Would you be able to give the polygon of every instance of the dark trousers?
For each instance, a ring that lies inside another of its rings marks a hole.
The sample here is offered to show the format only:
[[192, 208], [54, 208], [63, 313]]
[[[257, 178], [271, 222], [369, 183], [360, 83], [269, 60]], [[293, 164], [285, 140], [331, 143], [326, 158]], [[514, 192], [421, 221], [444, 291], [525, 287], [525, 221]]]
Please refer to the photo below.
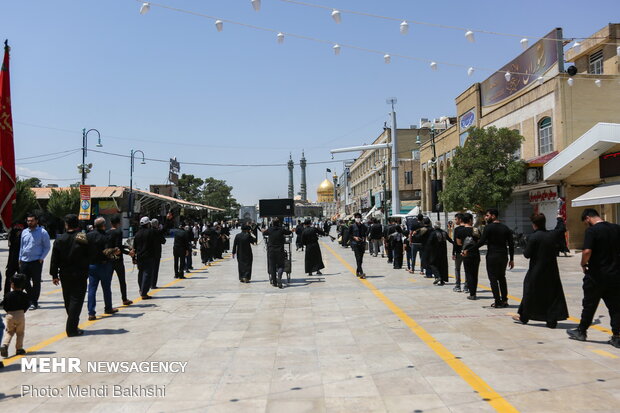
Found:
[[[457, 253], [454, 260], [455, 264], [455, 284], [458, 286], [462, 285], [461, 284], [461, 265], [463, 261], [463, 256], [459, 253]], [[465, 281], [465, 285], [467, 286], [467, 284]]]
[[274, 284], [281, 281], [282, 275], [284, 271], [285, 262], [284, 255], [285, 253], [283, 247], [281, 248], [268, 248], [268, 271], [270, 276], [270, 280], [272, 284]]
[[4, 289], [3, 293], [5, 297], [11, 290], [11, 281], [14, 274], [16, 274], [19, 268], [19, 263], [15, 264], [8, 264], [6, 269], [4, 285]]
[[66, 331], [67, 335], [72, 335], [78, 332], [79, 319], [83, 306], [87, 289], [87, 278], [86, 273], [82, 275], [65, 275], [61, 276], [61, 284], [63, 297], [65, 308], [67, 314]]
[[420, 254], [420, 262], [422, 261], [422, 257], [421, 248], [420, 244], [418, 244], [412, 243], [410, 248], [411, 252], [411, 268], [414, 272], [415, 271], [416, 259], [419, 252]]
[[153, 261], [153, 272], [152, 277], [151, 288], [153, 288], [157, 287], [159, 268], [160, 268], [161, 256], [156, 256]]
[[174, 252], [173, 257], [175, 278], [178, 278], [183, 276], [184, 272], [185, 262], [186, 262], [185, 257], [185, 252]]
[[469, 291], [469, 296], [476, 296], [478, 283], [478, 279], [480, 260], [481, 260], [479, 255], [475, 255], [477, 256], [465, 257], [462, 260], [465, 273], [465, 282], [467, 287]]
[[27, 294], [28, 294], [31, 305], [38, 305], [41, 289], [41, 283], [42, 263], [37, 260], [36, 261], [26, 262], [20, 262], [20, 272], [26, 275], [28, 281], [25, 289]]
[[154, 266], [154, 258], [150, 259], [138, 260], [138, 282], [141, 296], [146, 296], [151, 288], [153, 276]]
[[356, 275], [360, 275], [364, 273], [363, 270], [362, 266], [365, 249], [365, 247], [364, 243], [357, 243], [351, 246], [355, 255], [356, 263], [357, 267], [356, 271]]
[[393, 249], [389, 242], [387, 242], [385, 247], [388, 263], [392, 263], [393, 261]]
[[487, 254], [486, 261], [487, 272], [495, 302], [498, 303], [502, 301], [507, 301], [507, 294], [508, 296], [506, 277], [506, 270], [508, 262], [508, 257], [504, 254]]
[[101, 284], [104, 300], [104, 311], [109, 313], [112, 309], [112, 299], [111, 284], [113, 272], [112, 264], [109, 262], [89, 265], [88, 282], [88, 309], [89, 315], [96, 315], [96, 295], [99, 284]]
[[189, 253], [186, 257], [185, 263], [185, 267], [186, 271], [188, 271], [193, 268], [192, 259], [192, 250], [190, 249]]
[[118, 278], [122, 299], [124, 301], [128, 300], [127, 295], [126, 273], [124, 263], [121, 257], [120, 259], [113, 261], [113, 269], [116, 273]]
[[408, 247], [406, 249], [406, 258], [407, 268], [408, 270], [412, 270], [412, 254], [411, 249], [412, 248]]
[[602, 277], [586, 274], [583, 279], [583, 289], [584, 295], [582, 303], [583, 307], [579, 329], [585, 332], [592, 323], [595, 312], [601, 299], [602, 299], [609, 311], [611, 328], [614, 335], [620, 334], [620, 281], [616, 280], [607, 280]]
[[403, 247], [402, 242], [398, 242], [400, 243], [394, 243], [392, 246], [393, 268], [396, 269], [401, 269], [403, 264]]

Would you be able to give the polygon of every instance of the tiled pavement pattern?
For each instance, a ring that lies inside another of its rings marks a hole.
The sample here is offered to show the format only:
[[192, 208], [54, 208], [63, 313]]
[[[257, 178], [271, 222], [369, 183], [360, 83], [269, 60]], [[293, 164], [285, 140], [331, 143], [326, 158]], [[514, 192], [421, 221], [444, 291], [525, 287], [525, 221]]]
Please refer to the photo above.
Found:
[[[591, 329], [587, 344], [568, 340], [564, 330], [573, 326], [573, 321], [561, 322], [554, 331], [535, 321], [526, 327], [511, 322], [518, 303], [512, 300], [510, 309], [490, 309], [491, 293], [481, 289], [478, 301], [465, 300], [465, 294], [452, 292], [452, 283], [443, 287], [433, 286], [431, 281], [388, 266], [384, 259], [365, 256], [365, 268], [369, 283], [360, 282], [341, 261], [355, 265], [352, 252], [324, 239], [322, 249], [326, 268], [322, 277], [303, 276], [303, 253], [296, 253], [291, 286], [281, 290], [268, 285], [264, 245], [255, 246], [254, 275], [251, 285], [238, 283], [236, 263], [229, 258], [153, 294], [155, 299], [123, 308], [118, 314], [87, 325], [84, 337], [62, 338], [65, 318], [61, 295], [45, 275], [41, 309], [27, 313], [26, 348], [38, 348], [28, 356], [79, 357], [83, 363], [90, 360], [143, 361], [188, 361], [185, 374], [21, 373], [19, 360], [6, 360], [7, 366], [0, 374], [0, 412], [118, 412], [373, 412], [474, 412], [497, 411], [544, 412], [620, 412], [620, 351], [605, 343], [609, 334]], [[72, 385], [166, 385], [164, 398], [20, 398], [21, 385], [64, 387]], [[578, 256], [558, 259], [571, 314], [579, 318], [581, 294]], [[458, 369], [468, 369], [497, 395], [502, 407], [496, 409], [459, 375]], [[510, 294], [519, 298], [527, 261], [519, 256], [516, 269], [508, 273]], [[165, 245], [160, 277], [162, 286], [172, 281], [171, 242]], [[430, 342], [425, 342], [403, 321], [405, 316], [419, 325]], [[602, 305], [596, 315], [601, 327], [609, 328], [607, 311]], [[136, 270], [129, 273], [130, 298], [137, 297]], [[439, 346], [451, 354], [457, 365], [441, 358], [432, 348]], [[480, 282], [488, 286], [483, 260]], [[120, 301], [116, 279], [113, 284], [114, 301]], [[392, 303], [390, 309], [380, 295]]]

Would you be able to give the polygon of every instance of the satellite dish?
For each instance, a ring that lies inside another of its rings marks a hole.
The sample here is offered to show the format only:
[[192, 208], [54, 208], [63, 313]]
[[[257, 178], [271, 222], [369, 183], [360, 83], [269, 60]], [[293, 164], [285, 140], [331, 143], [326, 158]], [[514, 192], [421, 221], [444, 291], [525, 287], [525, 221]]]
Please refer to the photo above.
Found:
[[566, 71], [570, 76], [573, 76], [577, 74], [578, 72], [577, 68], [573, 65], [572, 65], [568, 67]]

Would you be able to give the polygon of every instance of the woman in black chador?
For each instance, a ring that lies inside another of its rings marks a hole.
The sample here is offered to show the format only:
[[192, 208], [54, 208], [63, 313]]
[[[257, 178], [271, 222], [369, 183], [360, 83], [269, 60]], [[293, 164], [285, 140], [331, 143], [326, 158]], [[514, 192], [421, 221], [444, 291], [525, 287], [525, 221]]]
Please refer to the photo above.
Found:
[[550, 232], [545, 229], [546, 219], [543, 214], [533, 214], [530, 219], [535, 232], [528, 237], [528, 241], [523, 255], [530, 259], [528, 271], [524, 279], [523, 298], [518, 310], [519, 315], [512, 318], [516, 321], [525, 324], [530, 320], [545, 321], [549, 328], [557, 327], [557, 321], [568, 319], [568, 312], [557, 263], [557, 250], [560, 237], [564, 236], [565, 228], [563, 219], [558, 216], [556, 228]]
[[239, 280], [243, 283], [249, 283], [251, 279], [252, 271], [253, 256], [251, 244], [255, 242], [255, 238], [250, 233], [251, 229], [248, 225], [244, 225], [241, 232], [235, 236], [232, 251], [233, 258], [237, 257], [238, 264]]
[[304, 223], [305, 228], [302, 233], [301, 238], [302, 244], [306, 247], [305, 252], [305, 272], [311, 275], [315, 271], [318, 276], [322, 274], [320, 270], [325, 268], [322, 259], [321, 251], [318, 242], [318, 235], [325, 235], [324, 231], [311, 226], [311, 221], [307, 219]]

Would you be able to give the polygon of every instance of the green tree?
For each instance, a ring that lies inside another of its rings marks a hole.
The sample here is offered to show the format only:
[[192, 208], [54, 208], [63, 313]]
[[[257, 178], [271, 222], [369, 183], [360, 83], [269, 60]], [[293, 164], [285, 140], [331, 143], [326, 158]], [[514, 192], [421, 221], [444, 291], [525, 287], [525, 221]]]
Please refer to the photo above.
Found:
[[233, 187], [226, 184], [226, 181], [216, 179], [212, 177], [204, 179], [204, 184], [202, 188], [202, 199], [201, 203], [219, 208], [225, 209], [226, 211], [224, 215], [229, 217], [233, 217], [237, 216], [240, 205], [232, 195], [232, 191]]
[[42, 187], [42, 183], [40, 179], [35, 177], [31, 177], [31, 178], [24, 179], [23, 182], [30, 188], [40, 188]]
[[204, 180], [193, 175], [182, 174], [179, 180], [178, 185], [180, 198], [187, 201], [193, 202], [202, 203], [203, 199], [202, 198], [203, 194], [202, 192], [202, 188], [204, 184]]
[[485, 129], [475, 128], [470, 129], [468, 138], [464, 146], [457, 149], [451, 164], [447, 171], [445, 188], [439, 196], [446, 210], [453, 211], [469, 209], [479, 214], [490, 207], [504, 208], [508, 203], [515, 186], [523, 182], [525, 170], [525, 162], [519, 159], [515, 155], [519, 149], [524, 138], [516, 131], [505, 128], [490, 127]]
[[47, 207], [47, 210], [54, 216], [59, 219], [64, 219], [65, 215], [72, 213], [73, 214], [78, 214], [80, 209], [80, 193], [78, 188], [71, 188], [60, 190], [52, 189]]
[[[30, 178], [26, 180], [18, 180], [16, 183], [16, 198], [15, 203], [13, 206], [13, 221], [23, 221], [27, 213], [34, 211], [38, 206], [35, 194], [31, 187], [37, 187], [32, 185], [32, 184], [37, 182], [31, 180], [36, 179], [40, 186], [40, 181], [36, 178]], [[7, 223], [7, 225], [11, 225], [11, 223]]]

